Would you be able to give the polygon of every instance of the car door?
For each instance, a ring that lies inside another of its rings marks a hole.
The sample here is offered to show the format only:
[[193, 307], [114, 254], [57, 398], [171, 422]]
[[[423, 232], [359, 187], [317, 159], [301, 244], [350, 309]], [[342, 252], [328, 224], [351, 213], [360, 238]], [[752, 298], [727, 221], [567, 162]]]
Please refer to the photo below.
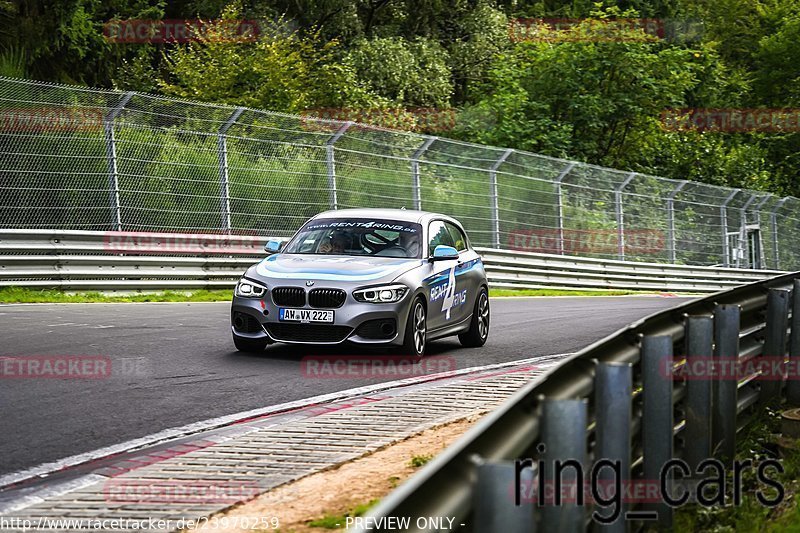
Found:
[[[447, 260], [431, 262], [431, 273], [426, 279], [428, 291], [428, 324], [429, 330], [436, 330], [459, 322], [463, 317], [463, 311], [459, 302], [461, 288], [456, 275], [460, 260]], [[427, 256], [431, 257], [436, 246], [443, 245], [457, 247], [451, 232], [444, 220], [434, 220], [429, 223]]]
[[446, 220], [445, 224], [459, 253], [459, 262], [455, 269], [456, 289], [451, 316], [456, 315], [459, 321], [470, 316], [473, 311], [478, 292], [484, 280], [484, 270], [478, 254], [470, 248], [466, 234], [460, 226]]

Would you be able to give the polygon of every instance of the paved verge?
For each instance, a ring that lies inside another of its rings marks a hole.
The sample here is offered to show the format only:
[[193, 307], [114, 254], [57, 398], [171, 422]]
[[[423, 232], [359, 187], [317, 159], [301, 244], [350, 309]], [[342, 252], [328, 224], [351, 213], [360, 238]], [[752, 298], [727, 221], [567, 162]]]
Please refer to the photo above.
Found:
[[542, 358], [497, 370], [490, 370], [403, 387], [251, 420], [170, 443], [117, 457], [85, 475], [59, 484], [48, 484], [14, 490], [14, 497], [0, 502], [0, 532], [96, 530], [102, 526], [103, 531], [173, 531], [193, 520], [218, 512], [278, 486], [356, 458], [432, 427], [490, 410], [555, 363], [553, 359]]

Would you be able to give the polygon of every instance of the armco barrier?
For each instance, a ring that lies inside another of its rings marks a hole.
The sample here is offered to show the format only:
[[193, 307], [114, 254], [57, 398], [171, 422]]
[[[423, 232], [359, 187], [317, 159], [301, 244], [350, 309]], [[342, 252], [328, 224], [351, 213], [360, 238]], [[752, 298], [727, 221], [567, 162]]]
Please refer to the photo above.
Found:
[[498, 288], [539, 288], [633, 290], [677, 291], [692, 292], [714, 292], [780, 274], [776, 271], [692, 266], [620, 261], [492, 249], [488, 248], [478, 248], [486, 266], [492, 286]]
[[[513, 396], [360, 519], [358, 531], [391, 531], [391, 525], [404, 518], [408, 532], [426, 531], [427, 517], [445, 517], [473, 533], [552, 531], [586, 532], [593, 510], [612, 519], [615, 504], [622, 513], [598, 531], [622, 532], [654, 527], [669, 531], [674, 512], [664, 499], [665, 493], [674, 502], [702, 486], [697, 483], [718, 470], [704, 465], [712, 459], [730, 473], [738, 433], [758, 411], [785, 393], [789, 405], [800, 406], [800, 272], [739, 287], [651, 315], [582, 350]], [[598, 476], [602, 498], [595, 497], [598, 505], [575, 501], [589, 482], [588, 474], [603, 460], [618, 464], [620, 486], [612, 485], [610, 479]], [[531, 486], [541, 494], [560, 493], [553, 474], [558, 461], [576, 460], [587, 478], [576, 479], [574, 465], [563, 470], [566, 499], [559, 504], [532, 495]], [[677, 476], [680, 465], [663, 468], [679, 457], [691, 475]], [[613, 490], [622, 497], [612, 504]], [[516, 505], [517, 486], [520, 490], [520, 505]]]
[[[247, 267], [264, 256], [263, 246], [268, 238], [248, 235], [105, 232], [52, 230], [2, 229], [0, 233], [0, 286], [16, 286], [78, 290], [126, 290], [224, 288], [231, 287]], [[533, 288], [714, 292], [778, 274], [772, 271], [644, 263], [478, 248], [483, 258], [492, 286], [498, 288]]]

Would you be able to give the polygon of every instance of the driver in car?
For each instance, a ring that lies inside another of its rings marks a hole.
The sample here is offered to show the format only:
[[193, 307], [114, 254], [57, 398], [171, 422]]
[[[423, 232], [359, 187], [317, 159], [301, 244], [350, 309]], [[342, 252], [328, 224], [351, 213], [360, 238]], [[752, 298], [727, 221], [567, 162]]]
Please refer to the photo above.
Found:
[[320, 244], [319, 249], [319, 253], [332, 254], [340, 254], [344, 253], [347, 242], [347, 237], [345, 233], [340, 231], [336, 231], [331, 235], [327, 241]]

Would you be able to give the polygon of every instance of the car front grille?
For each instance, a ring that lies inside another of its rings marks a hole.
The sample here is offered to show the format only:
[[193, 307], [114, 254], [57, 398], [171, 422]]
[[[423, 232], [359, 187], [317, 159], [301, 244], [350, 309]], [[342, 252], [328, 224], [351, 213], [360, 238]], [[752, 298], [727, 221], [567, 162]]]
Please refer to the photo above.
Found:
[[278, 287], [271, 290], [272, 298], [274, 303], [279, 306], [292, 307], [301, 307], [305, 306], [306, 297], [304, 289], [299, 287]]
[[319, 288], [311, 290], [308, 297], [310, 306], [316, 308], [336, 308], [340, 307], [344, 304], [346, 297], [345, 291], [338, 289]]
[[349, 335], [352, 330], [350, 327], [341, 325], [296, 324], [283, 323], [271, 323], [266, 325], [269, 333], [274, 339], [279, 341], [300, 342], [313, 342], [334, 343], [343, 341]]

